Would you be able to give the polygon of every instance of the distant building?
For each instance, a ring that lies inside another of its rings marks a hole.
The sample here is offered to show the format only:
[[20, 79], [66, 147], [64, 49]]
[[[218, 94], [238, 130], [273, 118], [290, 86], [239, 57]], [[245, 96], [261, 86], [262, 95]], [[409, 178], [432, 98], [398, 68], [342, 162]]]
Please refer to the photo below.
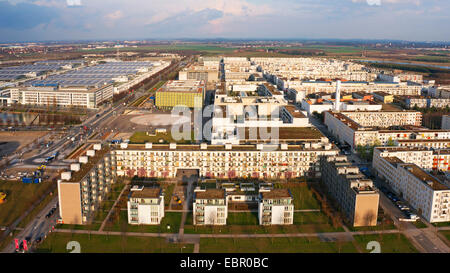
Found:
[[450, 116], [448, 115], [443, 115], [442, 119], [442, 123], [441, 128], [444, 129], [450, 129]]
[[377, 92], [373, 92], [373, 98], [383, 103], [392, 103], [394, 100], [394, 96], [391, 94], [381, 91]]
[[288, 189], [271, 189], [267, 191], [260, 191], [260, 199], [258, 207], [259, 219], [259, 225], [288, 225], [293, 224], [294, 210], [293, 197]]
[[11, 95], [11, 102], [26, 105], [46, 106], [72, 107], [97, 108], [100, 104], [113, 99], [113, 85], [111, 84], [99, 87], [56, 87], [24, 87], [12, 88], [10, 89]]
[[129, 195], [127, 204], [128, 214], [128, 224], [134, 224], [155, 225], [159, 224], [164, 216], [164, 196], [160, 188], [150, 188], [142, 186], [134, 186], [131, 190]]

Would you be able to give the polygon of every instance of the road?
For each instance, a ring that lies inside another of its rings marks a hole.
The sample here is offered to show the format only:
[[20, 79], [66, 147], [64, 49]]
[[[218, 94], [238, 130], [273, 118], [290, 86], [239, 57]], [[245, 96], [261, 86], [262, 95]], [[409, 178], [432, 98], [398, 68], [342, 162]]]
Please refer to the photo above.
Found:
[[[47, 213], [55, 206], [57, 205], [58, 200], [57, 196], [46, 205], [44, 209], [40, 211], [34, 220], [16, 236], [14, 238], [19, 239], [19, 242], [23, 241], [27, 237], [31, 237], [30, 241], [32, 244], [27, 246], [32, 248], [36, 238], [41, 237], [42, 241], [46, 237], [48, 233], [52, 231], [52, 227], [54, 227], [59, 214], [58, 209], [50, 218], [46, 218]], [[4, 253], [11, 253], [15, 252], [15, 244], [13, 240], [6, 248], [1, 251]]]
[[[80, 125], [71, 127], [60, 140], [56, 141], [38, 154], [15, 165], [19, 165], [31, 167], [38, 167], [44, 162], [46, 157], [56, 152], [60, 154], [54, 161], [48, 164], [49, 168], [65, 168], [69, 166], [70, 162], [64, 161], [65, 155], [69, 153], [80, 144], [87, 141], [94, 133], [99, 132], [112, 122], [116, 115], [122, 114], [127, 106], [124, 102], [131, 96], [129, 94], [114, 105], [109, 104], [98, 112], [87, 119]], [[58, 202], [58, 198], [56, 197], [48, 203], [44, 209], [40, 211], [36, 217], [17, 235], [17, 239], [22, 240], [30, 236], [33, 243], [37, 237], [41, 236], [44, 238], [56, 223], [59, 213], [58, 209], [49, 219], [45, 217], [52, 207], [56, 206]], [[134, 92], [135, 97], [138, 98], [147, 94], [147, 86], [143, 85]], [[160, 75], [165, 75], [185, 66], [180, 66], [180, 61], [173, 66], [173, 68]], [[14, 241], [2, 251], [9, 253], [14, 252], [15, 247]], [[23, 217], [23, 214], [15, 223], [8, 228], [10, 231], [15, 229]], [[72, 138], [78, 138], [79, 142], [73, 143]], [[88, 132], [84, 132], [84, 126], [88, 128]], [[79, 138], [80, 134], [84, 134], [84, 138]]]

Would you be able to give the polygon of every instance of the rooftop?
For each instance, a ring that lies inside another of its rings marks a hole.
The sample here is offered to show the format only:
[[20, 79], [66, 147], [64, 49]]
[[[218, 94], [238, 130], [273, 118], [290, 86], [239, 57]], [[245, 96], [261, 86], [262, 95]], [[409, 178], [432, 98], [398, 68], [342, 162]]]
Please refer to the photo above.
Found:
[[144, 187], [144, 189], [135, 191], [131, 191], [129, 197], [134, 198], [159, 198], [161, 194], [161, 189], [159, 188], [154, 188]]
[[288, 198], [292, 199], [293, 198], [289, 190], [290, 189], [272, 189], [268, 192], [261, 192], [261, 195], [263, 199], [279, 199], [284, 198], [282, 199]]
[[203, 191], [199, 191], [195, 192], [195, 198], [193, 199], [224, 199], [225, 197], [225, 190], [223, 189], [207, 189]]

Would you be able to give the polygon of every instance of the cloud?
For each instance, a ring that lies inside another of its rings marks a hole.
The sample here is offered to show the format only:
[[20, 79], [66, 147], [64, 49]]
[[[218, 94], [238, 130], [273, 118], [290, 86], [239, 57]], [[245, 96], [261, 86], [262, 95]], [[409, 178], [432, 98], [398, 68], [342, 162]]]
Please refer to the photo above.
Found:
[[106, 15], [105, 18], [109, 20], [117, 20], [123, 18], [124, 15], [123, 15], [122, 11], [118, 10], [116, 11], [115, 11]]
[[82, 6], [81, 1], [82, 0], [66, 0], [67, 6]]
[[39, 25], [43, 24], [47, 24], [59, 16], [57, 12], [54, 8], [24, 2], [14, 5], [7, 1], [0, 1], [0, 28], [20, 30], [28, 29], [33, 28]]

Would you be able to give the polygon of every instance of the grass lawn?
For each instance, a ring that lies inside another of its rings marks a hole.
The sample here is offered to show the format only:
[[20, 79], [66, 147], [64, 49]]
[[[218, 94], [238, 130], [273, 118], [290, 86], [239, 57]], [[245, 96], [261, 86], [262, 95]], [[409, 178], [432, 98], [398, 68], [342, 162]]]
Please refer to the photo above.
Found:
[[288, 188], [293, 196], [294, 200], [294, 209], [296, 210], [307, 209], [320, 209], [320, 205], [318, 201], [314, 196], [312, 192], [305, 183], [299, 184], [287, 183], [289, 184], [277, 184], [276, 183], [275, 188]]
[[[165, 238], [144, 237], [140, 237], [104, 235], [74, 234], [58, 233], [55, 232], [50, 234], [48, 238], [40, 245], [36, 252], [66, 253], [70, 252], [66, 248], [67, 243], [70, 241], [76, 241], [80, 243], [81, 249], [81, 253], [180, 253], [181, 251], [184, 253], [193, 253], [193, 244], [177, 244], [167, 243]], [[182, 249], [183, 246], [187, 248]]]
[[[127, 210], [121, 210], [119, 219], [115, 220], [113, 225], [106, 225], [104, 230], [111, 231], [134, 232], [157, 233], [175, 233], [179, 232], [179, 229], [181, 221], [182, 213], [180, 212], [165, 212], [165, 215], [161, 221], [161, 225], [129, 225], [128, 222]], [[170, 225], [170, 229], [167, 229], [167, 225]]]
[[7, 226], [11, 224], [19, 217], [36, 201], [51, 187], [52, 183], [48, 182], [44, 182], [37, 184], [25, 184], [21, 182], [15, 181], [0, 181], [0, 191], [7, 193], [6, 202], [0, 205], [0, 225]]
[[435, 223], [432, 223], [432, 225], [434, 225], [436, 227], [445, 227], [450, 226], [450, 222], [439, 222]]
[[230, 238], [200, 238], [200, 252], [203, 253], [251, 253], [255, 252], [262, 253], [340, 253], [356, 253], [357, 251], [351, 242], [344, 242], [340, 243], [334, 242], [322, 242], [319, 238], [313, 237], [302, 238], [298, 237], [296, 238], [240, 238], [236, 239]]
[[39, 212], [42, 211], [43, 208], [48, 205], [51, 200], [57, 196], [58, 192], [56, 187], [53, 192], [53, 195], [47, 195], [41, 203], [37, 206], [20, 222], [18, 226], [20, 228], [24, 228], [30, 221], [34, 219]]
[[373, 250], [366, 250], [368, 242], [372, 241], [376, 241], [380, 243], [381, 247], [381, 253], [418, 253], [418, 251], [404, 235], [399, 233], [400, 234], [391, 234], [369, 235], [357, 235], [353, 236], [356, 241], [364, 251], [369, 252]]
[[418, 228], [427, 228], [428, 226], [419, 219], [420, 220], [418, 220], [412, 223]]
[[438, 231], [443, 235], [449, 240], [450, 240], [450, 231]]
[[227, 225], [258, 225], [258, 213], [256, 212], [229, 212], [228, 215], [227, 221]]
[[[130, 138], [130, 144], [134, 144], [155, 143], [174, 143], [185, 144], [189, 144], [192, 142], [188, 140], [184, 140], [178, 141], [173, 139], [170, 133], [160, 133], [153, 136], [151, 135], [147, 135], [146, 132], [135, 132]], [[190, 139], [194, 139], [194, 132], [192, 132], [192, 138]]]
[[164, 193], [164, 197], [165, 209], [168, 209], [169, 207], [173, 192], [174, 189], [176, 185], [175, 183], [166, 183], [161, 185], [162, 189], [163, 187]]
[[234, 213], [229, 212], [226, 226], [194, 226], [193, 224], [192, 213], [188, 213], [185, 225], [185, 234], [211, 234], [215, 233], [220, 234], [229, 234], [233, 233], [238, 234], [274, 234], [305, 233], [328, 232], [340, 232], [344, 231], [342, 227], [333, 227], [329, 218], [321, 212], [294, 212], [294, 225], [278, 226], [262, 226], [258, 225], [258, 218], [257, 213], [244, 212]]

